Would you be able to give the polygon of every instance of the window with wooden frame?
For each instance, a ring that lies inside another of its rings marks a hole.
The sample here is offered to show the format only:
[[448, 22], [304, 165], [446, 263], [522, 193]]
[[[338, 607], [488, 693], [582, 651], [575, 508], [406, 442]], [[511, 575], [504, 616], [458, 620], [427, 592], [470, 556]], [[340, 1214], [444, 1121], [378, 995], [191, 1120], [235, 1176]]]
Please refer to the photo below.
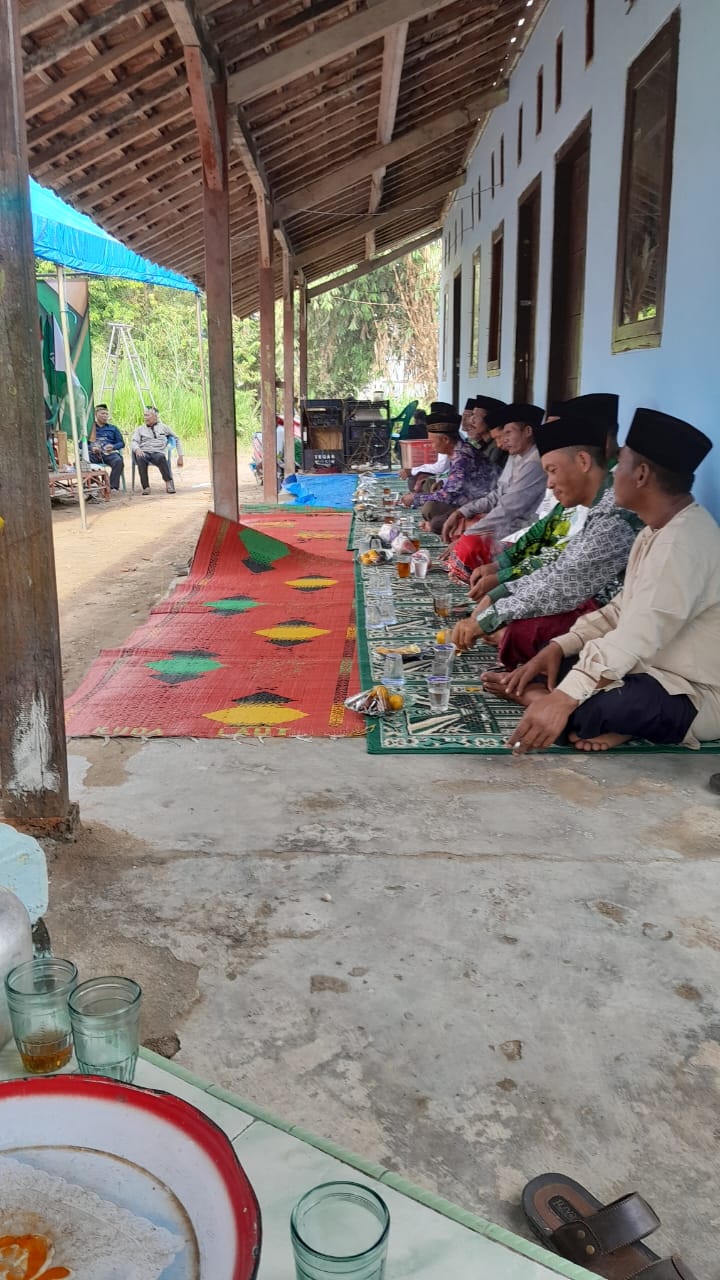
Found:
[[496, 177], [495, 154], [494, 150], [491, 154], [491, 197], [494, 199], [496, 191]]
[[471, 314], [471, 326], [469, 376], [476, 376], [479, 368], [479, 316], [481, 292], [481, 250], [479, 246], [473, 254], [472, 265]]
[[585, 62], [586, 66], [591, 62], [594, 56], [595, 42], [595, 0], [586, 0], [585, 31]]
[[536, 87], [536, 136], [541, 133], [543, 125], [544, 95], [544, 69], [541, 67], [537, 74]]
[[487, 371], [490, 375], [500, 371], [503, 281], [504, 246], [504, 227], [502, 222], [492, 235], [490, 294], [490, 307], [488, 341]]
[[518, 107], [517, 136], [517, 165], [521, 166], [523, 155], [523, 141], [524, 119], [524, 108], [522, 104]]
[[447, 351], [448, 329], [449, 293], [446, 286], [443, 295], [442, 317], [441, 340], [441, 357], [442, 375], [444, 379], [447, 374]]
[[634, 348], [659, 346], [661, 342], [671, 194], [680, 18], [677, 10], [652, 41], [629, 68], [626, 95], [625, 124], [619, 218], [614, 321], [612, 348], [616, 352]]
[[499, 184], [501, 188], [504, 186], [505, 178], [505, 147], [504, 134], [500, 136], [499, 155]]
[[557, 38], [555, 50], [555, 112], [559, 110], [562, 103], [563, 89], [563, 73], [564, 47], [563, 33], [561, 32]]

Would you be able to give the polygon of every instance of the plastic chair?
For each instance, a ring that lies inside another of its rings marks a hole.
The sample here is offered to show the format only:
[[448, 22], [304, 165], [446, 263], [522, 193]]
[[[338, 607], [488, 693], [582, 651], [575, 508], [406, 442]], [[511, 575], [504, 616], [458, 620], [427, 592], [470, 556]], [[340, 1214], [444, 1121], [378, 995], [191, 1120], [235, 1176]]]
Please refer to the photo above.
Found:
[[[171, 460], [173, 450], [177, 451], [177, 438], [172, 434], [168, 433], [168, 443], [166, 451], [166, 457], [171, 480], [174, 484]], [[131, 479], [131, 491], [135, 491], [135, 483], [137, 463], [136, 464], [135, 452], [131, 449], [132, 464]], [[123, 484], [124, 482], [124, 472], [123, 474]]]
[[[418, 406], [419, 400], [415, 400], [408, 403], [399, 414], [389, 420], [392, 431], [392, 440], [404, 439], [403, 432], [408, 430], [410, 426], [415, 412]], [[394, 429], [396, 424], [401, 424], [398, 432]]]

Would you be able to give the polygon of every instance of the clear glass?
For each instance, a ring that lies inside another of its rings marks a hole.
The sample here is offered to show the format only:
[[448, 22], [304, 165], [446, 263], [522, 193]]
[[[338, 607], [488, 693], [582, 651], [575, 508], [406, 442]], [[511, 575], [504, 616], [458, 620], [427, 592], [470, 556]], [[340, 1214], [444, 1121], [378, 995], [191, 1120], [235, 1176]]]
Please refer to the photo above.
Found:
[[429, 565], [428, 560], [423, 556], [413, 556], [411, 562], [412, 573], [417, 580], [424, 580], [427, 576]]
[[405, 683], [405, 679], [402, 655], [398, 654], [387, 654], [384, 659], [383, 678], [383, 683], [391, 688], [401, 688]]
[[437, 617], [443, 620], [447, 620], [450, 614], [451, 600], [451, 594], [448, 588], [434, 588], [432, 592], [433, 606], [434, 611]]
[[365, 607], [365, 621], [367, 630], [377, 630], [384, 627], [383, 615], [380, 597], [370, 595], [367, 600]]
[[142, 990], [134, 980], [122, 977], [100, 977], [82, 983], [72, 992], [68, 1004], [79, 1071], [84, 1074], [98, 1074], [129, 1083], [133, 1081], [139, 1046], [139, 1021]]
[[449, 676], [436, 675], [426, 676], [431, 714], [442, 713], [448, 710], [451, 690], [451, 684]]
[[432, 674], [439, 676], [451, 676], [455, 654], [455, 646], [451, 643], [435, 643], [432, 648]]
[[397, 618], [394, 600], [391, 592], [383, 592], [378, 598], [383, 625], [393, 625], [397, 622]]
[[68, 1065], [72, 1055], [72, 1038], [67, 999], [77, 984], [77, 968], [71, 961], [49, 958], [28, 961], [11, 970], [4, 983], [14, 1038], [25, 1070], [34, 1075], [52, 1074]]
[[351, 1182], [334, 1182], [318, 1186], [304, 1195], [295, 1206], [291, 1215], [290, 1228], [297, 1280], [329, 1280], [333, 1277], [343, 1277], [347, 1280], [384, 1280], [391, 1215], [386, 1204], [371, 1188]]

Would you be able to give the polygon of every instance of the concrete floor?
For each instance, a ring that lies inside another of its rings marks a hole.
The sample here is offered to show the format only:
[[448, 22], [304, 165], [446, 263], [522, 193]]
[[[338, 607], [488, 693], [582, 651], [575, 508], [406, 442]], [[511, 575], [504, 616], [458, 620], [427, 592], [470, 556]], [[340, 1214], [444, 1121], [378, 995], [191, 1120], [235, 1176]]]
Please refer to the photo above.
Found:
[[517, 1197], [528, 1176], [549, 1170], [567, 1171], [604, 1199], [638, 1187], [659, 1212], [666, 1229], [656, 1247], [681, 1252], [700, 1277], [715, 1275], [720, 1211], [716, 1192], [720, 1089], [720, 804], [705, 785], [718, 760], [694, 755], [574, 758], [369, 757], [361, 741], [71, 742], [73, 787], [85, 824], [77, 843], [52, 846], [50, 928], [56, 952], [74, 956], [83, 976], [113, 969], [138, 976], [146, 991], [145, 1037], [179, 1036], [178, 1062], [501, 1223], [523, 1230]]

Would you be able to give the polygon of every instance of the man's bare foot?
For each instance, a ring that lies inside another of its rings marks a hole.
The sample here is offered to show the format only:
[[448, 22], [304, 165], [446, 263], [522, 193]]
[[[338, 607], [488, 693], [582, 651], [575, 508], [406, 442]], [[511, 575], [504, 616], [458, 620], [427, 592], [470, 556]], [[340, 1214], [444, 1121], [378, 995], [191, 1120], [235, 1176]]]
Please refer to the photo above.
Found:
[[482, 678], [482, 683], [485, 690], [493, 696], [499, 697], [509, 702], [525, 707], [542, 697], [546, 697], [549, 691], [545, 685], [539, 684], [530, 684], [521, 695], [512, 695], [507, 692], [506, 684], [511, 673], [505, 672], [486, 672]]
[[569, 739], [578, 751], [593, 752], [606, 751], [622, 745], [630, 740], [631, 735], [623, 735], [615, 733], [606, 733], [590, 739], [581, 739], [576, 733], [569, 733]]

